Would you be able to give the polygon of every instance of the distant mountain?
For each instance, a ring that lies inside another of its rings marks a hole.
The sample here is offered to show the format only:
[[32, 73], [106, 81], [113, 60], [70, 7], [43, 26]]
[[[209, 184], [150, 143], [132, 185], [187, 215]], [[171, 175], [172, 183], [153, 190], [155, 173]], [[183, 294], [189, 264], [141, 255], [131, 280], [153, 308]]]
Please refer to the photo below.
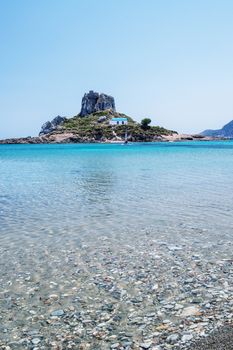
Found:
[[233, 138], [233, 120], [227, 124], [221, 129], [217, 130], [213, 130], [209, 129], [202, 132], [201, 135], [205, 136], [218, 137]]

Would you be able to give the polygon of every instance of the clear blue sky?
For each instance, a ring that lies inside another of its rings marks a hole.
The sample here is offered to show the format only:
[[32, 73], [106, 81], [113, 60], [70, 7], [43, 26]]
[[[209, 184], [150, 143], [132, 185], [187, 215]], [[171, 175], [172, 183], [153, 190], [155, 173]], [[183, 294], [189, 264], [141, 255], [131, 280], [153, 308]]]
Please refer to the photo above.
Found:
[[35, 1], [29, 0], [0, 0], [0, 40], [1, 44], [0, 69], [0, 138], [35, 135], [39, 132], [41, 124], [57, 115], [72, 116], [79, 112], [83, 94], [91, 89], [115, 96], [117, 110], [128, 114], [138, 120], [144, 117], [150, 117], [154, 123], [183, 132], [197, 132], [207, 128], [218, 128], [233, 118], [233, 0], [46, 0]]

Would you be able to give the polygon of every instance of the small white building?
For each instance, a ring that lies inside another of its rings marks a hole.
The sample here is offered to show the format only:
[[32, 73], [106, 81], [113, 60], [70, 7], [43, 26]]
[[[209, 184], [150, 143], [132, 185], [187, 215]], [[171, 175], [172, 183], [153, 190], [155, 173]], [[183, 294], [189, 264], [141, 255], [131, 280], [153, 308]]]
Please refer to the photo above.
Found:
[[128, 122], [127, 118], [112, 118], [110, 122], [111, 125], [127, 125], [128, 123]]

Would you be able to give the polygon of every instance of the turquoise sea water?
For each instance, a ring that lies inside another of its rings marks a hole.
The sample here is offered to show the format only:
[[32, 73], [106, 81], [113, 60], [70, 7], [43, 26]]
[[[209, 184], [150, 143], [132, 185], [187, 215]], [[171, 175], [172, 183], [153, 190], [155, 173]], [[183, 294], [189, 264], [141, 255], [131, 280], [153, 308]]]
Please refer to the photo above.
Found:
[[233, 227], [232, 213], [233, 199], [233, 141], [225, 142], [195, 142], [139, 144], [126, 145], [113, 144], [23, 145], [0, 145], [0, 243], [25, 238], [29, 240], [33, 238], [43, 239], [47, 234], [54, 234], [58, 240], [67, 235], [71, 236], [107, 234], [135, 230], [165, 230], [171, 234], [175, 230], [186, 228], [199, 229], [218, 234], [231, 232]]
[[[206, 324], [208, 333], [215, 322], [222, 324], [232, 318], [231, 302], [232, 298], [232, 238], [233, 141], [225, 142], [197, 142], [120, 145], [95, 144], [79, 145], [0, 145], [0, 343], [0, 348], [10, 345], [12, 349], [22, 350], [34, 348], [32, 337], [46, 349], [86, 349], [109, 350], [112, 343], [122, 342], [126, 333], [135, 345], [135, 349], [150, 339], [161, 322], [174, 322], [167, 334], [189, 332], [190, 319], [195, 323], [194, 336], [197, 323]], [[181, 310], [173, 310], [177, 302], [182, 307], [202, 308], [203, 318], [189, 318], [189, 322], [184, 322]], [[155, 344], [165, 343], [163, 330], [162, 337], [154, 339]], [[211, 311], [210, 323], [205, 321]], [[193, 299], [194, 295], [198, 295], [199, 301]]]

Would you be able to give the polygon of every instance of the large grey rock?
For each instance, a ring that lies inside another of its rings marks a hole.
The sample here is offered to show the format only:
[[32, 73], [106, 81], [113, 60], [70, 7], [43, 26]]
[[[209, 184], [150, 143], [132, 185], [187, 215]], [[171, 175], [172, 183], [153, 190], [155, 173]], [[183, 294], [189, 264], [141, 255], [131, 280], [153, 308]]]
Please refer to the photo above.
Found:
[[47, 134], [55, 130], [58, 126], [63, 124], [66, 119], [65, 117], [57, 116], [51, 121], [49, 121], [43, 124], [41, 128], [41, 130], [39, 134], [40, 136], [43, 135]]
[[107, 117], [105, 116], [101, 116], [103, 117], [98, 118], [97, 122], [98, 120], [98, 123], [101, 123], [107, 120]]
[[115, 102], [113, 97], [102, 93], [100, 94], [96, 92], [92, 91], [88, 91], [90, 92], [85, 94], [82, 99], [81, 111], [79, 115], [81, 116], [85, 116], [95, 112], [102, 111], [109, 109], [113, 111], [115, 111]]

